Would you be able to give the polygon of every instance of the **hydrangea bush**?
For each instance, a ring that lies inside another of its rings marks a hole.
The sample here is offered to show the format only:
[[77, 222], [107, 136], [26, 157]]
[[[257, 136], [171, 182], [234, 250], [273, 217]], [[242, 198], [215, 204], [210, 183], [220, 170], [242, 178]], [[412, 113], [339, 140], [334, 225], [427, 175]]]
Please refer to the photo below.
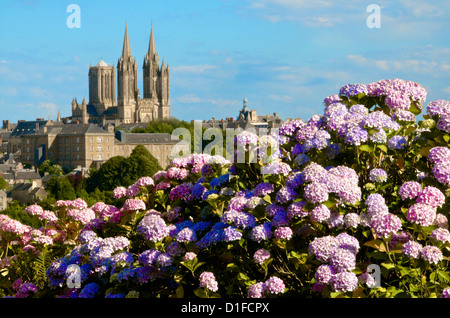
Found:
[[[216, 155], [196, 154], [174, 159], [168, 169], [138, 180], [132, 186], [115, 188], [114, 195], [120, 203], [114, 206], [99, 202], [90, 207], [82, 200], [58, 201], [53, 211], [46, 211], [37, 204], [24, 209], [43, 225], [37, 230], [0, 214], [2, 293], [7, 297], [131, 298], [138, 297], [224, 297], [245, 298], [282, 297], [356, 297], [378, 298], [399, 297], [450, 297], [450, 275], [449, 271], [450, 235], [448, 230], [450, 173], [450, 102], [442, 100], [431, 101], [425, 108], [426, 92], [418, 83], [393, 78], [369, 84], [347, 84], [338, 93], [324, 98], [324, 114], [312, 116], [308, 121], [295, 120], [284, 123], [277, 133], [261, 136], [246, 131], [235, 137], [237, 150], [232, 161]], [[44, 275], [28, 270], [27, 263], [46, 265]], [[48, 262], [42, 261], [44, 254], [52, 256]], [[78, 284], [73, 284], [74, 277], [78, 277]]]

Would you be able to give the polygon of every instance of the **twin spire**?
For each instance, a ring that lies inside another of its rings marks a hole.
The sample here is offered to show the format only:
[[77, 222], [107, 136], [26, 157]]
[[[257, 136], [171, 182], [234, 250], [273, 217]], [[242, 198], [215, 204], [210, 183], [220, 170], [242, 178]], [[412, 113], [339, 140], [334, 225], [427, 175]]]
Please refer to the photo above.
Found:
[[[128, 33], [127, 24], [125, 26], [125, 32], [123, 46], [122, 57], [121, 55], [122, 60], [132, 57], [130, 42]], [[148, 60], [152, 59], [156, 54], [157, 56], [155, 41], [153, 31], [153, 26], [151, 26], [151, 31], [148, 50], [146, 57], [147, 61]]]

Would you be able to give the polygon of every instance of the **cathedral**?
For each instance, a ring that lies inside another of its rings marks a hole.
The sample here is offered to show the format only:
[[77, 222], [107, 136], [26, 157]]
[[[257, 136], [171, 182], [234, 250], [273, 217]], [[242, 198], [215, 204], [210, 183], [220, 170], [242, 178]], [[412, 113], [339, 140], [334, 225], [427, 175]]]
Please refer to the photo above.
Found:
[[143, 97], [138, 89], [137, 66], [136, 58], [132, 55], [127, 27], [125, 25], [125, 31], [122, 54], [118, 60], [116, 68], [101, 59], [96, 66], [90, 66], [88, 75], [89, 79], [89, 102], [84, 97], [80, 104], [74, 96], [72, 103], [72, 121], [82, 123], [95, 123], [100, 124], [108, 122], [121, 123], [136, 123], [149, 122], [153, 120], [170, 118], [170, 100], [169, 67], [163, 60], [160, 67], [158, 54], [156, 50], [153, 29], [151, 28], [148, 50], [143, 62]]

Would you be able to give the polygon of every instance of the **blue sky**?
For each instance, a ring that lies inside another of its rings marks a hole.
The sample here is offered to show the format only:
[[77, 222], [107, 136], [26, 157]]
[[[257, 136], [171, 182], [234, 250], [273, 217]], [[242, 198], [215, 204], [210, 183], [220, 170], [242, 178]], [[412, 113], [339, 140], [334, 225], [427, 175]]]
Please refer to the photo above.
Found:
[[[147, 50], [152, 23], [159, 58], [171, 67], [171, 116], [185, 120], [236, 117], [246, 96], [250, 108], [257, 110], [259, 115], [277, 113], [283, 118], [308, 118], [315, 114], [323, 114], [323, 98], [338, 92], [340, 87], [348, 83], [367, 83], [389, 78], [400, 78], [421, 83], [428, 91], [427, 103], [436, 99], [450, 99], [450, 2], [446, 0], [431, 1], [405, 0], [394, 1], [316, 0], [193, 0], [89, 1], [0, 0], [0, 118], [15, 122], [20, 119], [33, 120], [38, 117], [55, 119], [59, 109], [62, 116], [71, 116], [71, 98], [88, 98], [88, 72], [90, 64], [95, 65], [102, 59], [115, 66], [122, 50], [125, 25], [127, 22], [132, 52], [138, 63], [138, 88], [142, 91], [142, 63]], [[80, 28], [68, 28], [66, 22], [70, 14], [66, 9], [72, 2], [80, 7]], [[366, 12], [369, 4], [380, 6], [380, 28], [368, 28], [366, 21], [373, 12]]]

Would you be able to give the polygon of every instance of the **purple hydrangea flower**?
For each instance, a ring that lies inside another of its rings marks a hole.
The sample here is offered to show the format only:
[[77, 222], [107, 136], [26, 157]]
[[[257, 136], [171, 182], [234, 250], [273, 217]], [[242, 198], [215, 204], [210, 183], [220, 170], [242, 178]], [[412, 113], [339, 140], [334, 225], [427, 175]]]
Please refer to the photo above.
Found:
[[392, 118], [398, 121], [413, 122], [416, 120], [416, 116], [411, 112], [406, 110], [396, 110], [393, 115]]
[[248, 297], [251, 298], [264, 298], [264, 294], [265, 286], [264, 282], [259, 282], [249, 286], [248, 291]]
[[344, 216], [344, 223], [347, 228], [357, 228], [361, 221], [361, 218], [359, 214], [355, 213], [349, 213], [345, 215]]
[[238, 231], [236, 227], [231, 226], [229, 227], [228, 227], [223, 230], [224, 232], [224, 236], [223, 240], [227, 242], [229, 242], [241, 239], [242, 237], [242, 233], [239, 231]]
[[437, 247], [435, 246], [428, 245], [423, 247], [420, 253], [421, 258], [422, 258], [431, 264], [436, 264], [442, 260], [443, 258], [443, 254], [441, 250]]
[[436, 241], [439, 241], [443, 243], [449, 242], [450, 244], [450, 231], [444, 228], [438, 228], [434, 230], [431, 232], [430, 237]]
[[369, 139], [369, 135], [367, 130], [358, 126], [354, 127], [351, 127], [353, 128], [347, 130], [347, 132], [345, 136], [345, 143], [358, 146], [365, 142]]
[[403, 183], [401, 187], [399, 189], [399, 194], [403, 200], [410, 199], [415, 199], [422, 191], [422, 187], [420, 183], [416, 181], [408, 181], [404, 183]]
[[436, 127], [439, 129], [448, 133], [450, 133], [450, 114], [444, 114], [443, 116], [442, 114], [438, 121]]
[[439, 146], [437, 147], [433, 147], [429, 152], [428, 159], [429, 159], [431, 163], [436, 163], [444, 161], [449, 161], [450, 159], [450, 148]]
[[329, 208], [326, 206], [322, 204], [317, 204], [312, 210], [310, 214], [310, 219], [314, 222], [319, 222], [319, 223], [327, 221], [331, 216], [331, 212]]
[[391, 150], [402, 149], [406, 146], [407, 142], [406, 138], [402, 136], [398, 135], [395, 135], [388, 140], [388, 146]]
[[449, 186], [450, 184], [450, 160], [446, 160], [448, 161], [441, 161], [436, 163], [432, 170], [432, 172], [437, 181], [445, 185]]
[[322, 237], [317, 237], [310, 243], [308, 248], [309, 254], [313, 255], [319, 260], [323, 262], [327, 262], [329, 258], [332, 254], [335, 249], [339, 247], [339, 242], [337, 238], [333, 236], [326, 236]]
[[313, 203], [322, 203], [328, 200], [329, 196], [328, 192], [328, 188], [325, 184], [318, 182], [313, 182], [308, 184], [307, 184], [304, 189], [304, 197], [308, 202]]
[[213, 292], [216, 292], [218, 289], [218, 284], [213, 273], [211, 272], [205, 271], [200, 274], [200, 283], [199, 287], [202, 288], [206, 288]]
[[440, 296], [440, 298], [450, 298], [450, 287], [446, 287], [448, 288], [445, 288], [442, 292]]
[[386, 96], [385, 100], [385, 104], [392, 110], [408, 110], [410, 106], [411, 103], [410, 98], [408, 93], [401, 91], [392, 91]]
[[100, 288], [100, 287], [98, 284], [94, 283], [89, 283], [80, 291], [79, 298], [94, 298], [95, 296], [98, 292]]
[[411, 258], [418, 259], [420, 256], [420, 251], [421, 251], [423, 247], [420, 243], [411, 240], [403, 244], [402, 249], [402, 253], [408, 257]]
[[253, 260], [258, 264], [263, 264], [266, 260], [270, 258], [271, 255], [269, 250], [262, 248], [256, 251], [253, 256]]
[[318, 284], [325, 284], [323, 285], [329, 284], [331, 280], [335, 273], [334, 269], [331, 265], [327, 264], [321, 264], [317, 269], [315, 275], [315, 283]]
[[265, 291], [271, 294], [279, 294], [284, 292], [285, 290], [285, 285], [283, 281], [283, 280], [278, 277], [274, 276], [272, 276], [264, 282], [264, 291]]
[[137, 227], [137, 231], [143, 235], [148, 240], [155, 242], [160, 241], [169, 234], [169, 229], [165, 222], [159, 214], [151, 213], [145, 216], [140, 222]]
[[285, 186], [284, 186], [277, 192], [276, 197], [277, 202], [284, 203], [291, 201], [297, 197], [298, 195], [295, 190], [289, 187]]
[[292, 229], [289, 227], [280, 227], [276, 229], [273, 234], [275, 238], [280, 239], [288, 240], [292, 238], [293, 233]]
[[260, 225], [255, 226], [251, 231], [250, 235], [250, 239], [257, 242], [261, 242], [261, 241], [270, 239], [272, 236], [272, 232], [271, 227], [272, 229], [272, 225], [269, 221], [265, 223]]
[[369, 173], [369, 179], [370, 181], [379, 183], [380, 182], [384, 182], [387, 180], [388, 176], [386, 171], [380, 168], [374, 168], [376, 169], [372, 169]]
[[361, 93], [366, 94], [368, 93], [368, 90], [366, 85], [362, 84], [346, 84], [340, 88], [339, 95], [340, 96], [346, 96], [349, 98], [356, 96]]
[[181, 230], [180, 230], [176, 236], [176, 240], [179, 242], [192, 242], [197, 240], [196, 234], [194, 230], [188, 227], [186, 227]]
[[370, 221], [370, 225], [373, 230], [375, 234], [381, 237], [386, 238], [400, 230], [402, 226], [401, 221], [397, 216], [391, 213], [388, 212], [384, 213], [378, 213], [372, 216]]
[[418, 195], [417, 199], [416, 199], [418, 203], [422, 203], [430, 205], [434, 207], [440, 207], [444, 204], [446, 199], [444, 194], [438, 188], [431, 186], [427, 186]]
[[299, 217], [304, 217], [308, 215], [309, 215], [309, 211], [304, 210], [305, 204], [307, 204], [303, 201], [296, 201], [289, 205], [289, 206], [287, 209], [287, 214], [288, 218]]
[[450, 102], [445, 100], [434, 100], [429, 103], [427, 107], [427, 113], [432, 116], [436, 115], [440, 117], [441, 116], [449, 113], [450, 111]]
[[416, 223], [422, 226], [427, 226], [432, 225], [436, 216], [436, 208], [430, 205], [422, 203], [416, 203], [409, 208], [407, 212], [406, 218], [412, 223]]
[[355, 254], [350, 251], [346, 249], [340, 248], [334, 250], [329, 259], [329, 264], [334, 268], [335, 272], [348, 271], [355, 269], [356, 263], [356, 258]]
[[358, 277], [353, 272], [343, 271], [334, 275], [331, 280], [331, 285], [333, 290], [337, 292], [347, 292], [355, 290], [358, 286]]
[[252, 192], [253, 192], [255, 196], [265, 196], [273, 192], [274, 190], [274, 185], [270, 183], [266, 183], [262, 182], [258, 184]]

